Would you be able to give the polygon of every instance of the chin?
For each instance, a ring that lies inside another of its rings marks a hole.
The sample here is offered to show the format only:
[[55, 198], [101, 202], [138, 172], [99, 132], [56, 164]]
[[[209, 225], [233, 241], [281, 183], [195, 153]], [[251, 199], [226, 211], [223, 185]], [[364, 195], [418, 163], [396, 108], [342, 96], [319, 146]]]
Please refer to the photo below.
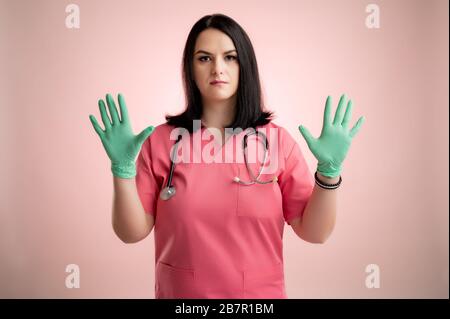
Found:
[[208, 99], [209, 98], [212, 100], [226, 100], [231, 98], [232, 96], [232, 94], [210, 94], [212, 95], [208, 95]]

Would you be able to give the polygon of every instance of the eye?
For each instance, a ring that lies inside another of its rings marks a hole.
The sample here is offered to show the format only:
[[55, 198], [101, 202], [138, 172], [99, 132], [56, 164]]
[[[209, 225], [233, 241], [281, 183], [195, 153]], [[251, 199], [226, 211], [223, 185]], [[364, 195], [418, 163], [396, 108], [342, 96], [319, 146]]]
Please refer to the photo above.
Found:
[[[197, 59], [200, 61], [203, 62], [207, 61], [204, 59], [206, 58], [211, 58], [208, 56], [203, 56]], [[232, 55], [229, 55], [225, 57], [228, 58], [232, 58], [229, 60], [237, 60], [237, 56]]]

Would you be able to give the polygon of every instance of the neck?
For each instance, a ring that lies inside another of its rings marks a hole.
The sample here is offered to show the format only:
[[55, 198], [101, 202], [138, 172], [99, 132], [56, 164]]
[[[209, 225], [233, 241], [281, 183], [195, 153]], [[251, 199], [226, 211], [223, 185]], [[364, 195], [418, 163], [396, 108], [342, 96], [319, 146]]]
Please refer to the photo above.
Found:
[[229, 124], [233, 121], [235, 114], [235, 99], [231, 100], [221, 101], [216, 101], [209, 103], [204, 103], [203, 108], [203, 113], [201, 119], [203, 124], [207, 127], [212, 127], [216, 128], [223, 129]]

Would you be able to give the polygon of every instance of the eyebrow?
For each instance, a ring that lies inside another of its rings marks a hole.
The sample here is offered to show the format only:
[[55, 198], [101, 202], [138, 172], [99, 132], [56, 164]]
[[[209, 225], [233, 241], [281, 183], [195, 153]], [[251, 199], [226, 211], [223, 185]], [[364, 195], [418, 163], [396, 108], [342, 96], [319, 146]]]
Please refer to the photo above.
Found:
[[[202, 50], [198, 50], [194, 55], [199, 54], [197, 53], [202, 53], [212, 55], [212, 53]], [[225, 54], [230, 53], [234, 51], [237, 51], [233, 49], [234, 50], [230, 50], [223, 53]]]

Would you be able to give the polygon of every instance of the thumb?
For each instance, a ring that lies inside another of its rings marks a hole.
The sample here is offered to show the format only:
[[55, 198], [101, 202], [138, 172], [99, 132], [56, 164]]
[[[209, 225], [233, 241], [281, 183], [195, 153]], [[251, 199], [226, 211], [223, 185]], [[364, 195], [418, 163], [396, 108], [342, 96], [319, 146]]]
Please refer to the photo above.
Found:
[[137, 137], [137, 141], [139, 145], [142, 145], [147, 138], [153, 133], [154, 129], [154, 127], [153, 126], [149, 126], [140, 133]]
[[307, 128], [301, 125], [298, 127], [300, 132], [306, 141], [308, 145], [309, 147], [314, 140], [314, 138], [311, 134]]

